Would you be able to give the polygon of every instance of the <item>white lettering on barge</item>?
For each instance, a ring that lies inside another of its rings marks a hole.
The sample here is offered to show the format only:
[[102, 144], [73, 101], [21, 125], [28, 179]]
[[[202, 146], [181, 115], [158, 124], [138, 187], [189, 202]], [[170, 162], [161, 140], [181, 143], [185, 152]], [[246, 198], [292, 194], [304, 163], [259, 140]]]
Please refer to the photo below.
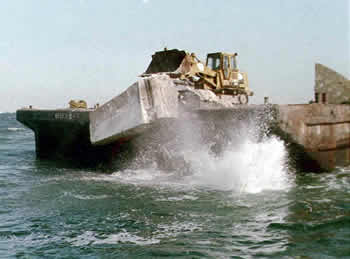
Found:
[[70, 120], [77, 119], [79, 118], [79, 114], [67, 113], [55, 113], [54, 118], [60, 120]]

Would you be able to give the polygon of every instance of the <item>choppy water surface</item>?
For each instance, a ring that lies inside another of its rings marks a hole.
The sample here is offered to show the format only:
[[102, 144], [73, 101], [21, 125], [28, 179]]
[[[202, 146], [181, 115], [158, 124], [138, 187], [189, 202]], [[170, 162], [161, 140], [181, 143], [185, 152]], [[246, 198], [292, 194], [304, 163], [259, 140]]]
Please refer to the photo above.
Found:
[[305, 174], [288, 171], [284, 166], [287, 155], [283, 144], [279, 139], [269, 138], [258, 144], [247, 140], [238, 148], [228, 148], [221, 157], [214, 157], [203, 151], [188, 153], [188, 161], [194, 169], [193, 175], [181, 176], [176, 172], [163, 172], [151, 167], [134, 170], [125, 170], [108, 174], [94, 170], [69, 169], [58, 166], [53, 162], [35, 161], [34, 134], [15, 121], [15, 114], [0, 114], [0, 258], [150, 258], [154, 257], [187, 258], [350, 258], [350, 169], [340, 168], [329, 174]]

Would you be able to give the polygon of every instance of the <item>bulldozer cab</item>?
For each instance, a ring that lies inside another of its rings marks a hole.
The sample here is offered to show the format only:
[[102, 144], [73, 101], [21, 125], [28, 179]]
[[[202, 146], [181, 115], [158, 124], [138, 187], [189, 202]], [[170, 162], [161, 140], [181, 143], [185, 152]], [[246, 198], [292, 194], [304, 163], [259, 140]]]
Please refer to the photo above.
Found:
[[237, 58], [237, 53], [231, 54], [220, 52], [216, 52], [218, 53], [209, 53], [207, 56], [207, 66], [211, 68], [213, 70], [217, 72], [222, 71], [225, 80], [229, 80], [232, 76], [234, 72], [238, 72], [237, 61], [236, 56]]
[[238, 70], [237, 61], [236, 59], [237, 53], [233, 54], [229, 54], [220, 52], [216, 53], [209, 53], [207, 56], [206, 65], [210, 68], [215, 71], [220, 70], [230, 69], [231, 70]]
[[207, 58], [206, 65], [210, 68], [215, 71], [223, 71], [225, 79], [229, 79], [232, 70], [233, 71], [238, 71], [237, 61], [236, 59], [237, 53], [231, 54], [219, 52], [217, 53], [208, 53]]

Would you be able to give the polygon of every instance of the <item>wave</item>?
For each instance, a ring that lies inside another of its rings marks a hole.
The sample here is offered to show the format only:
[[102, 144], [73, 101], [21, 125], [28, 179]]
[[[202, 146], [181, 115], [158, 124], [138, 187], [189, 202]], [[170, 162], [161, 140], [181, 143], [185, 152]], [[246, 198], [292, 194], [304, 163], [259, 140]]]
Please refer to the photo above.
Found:
[[109, 197], [108, 195], [90, 195], [76, 194], [69, 192], [64, 192], [65, 197], [66, 196], [70, 196], [77, 199], [82, 200], [94, 200], [105, 199]]
[[122, 229], [119, 233], [106, 235], [102, 236], [92, 231], [87, 231], [77, 237], [66, 240], [76, 246], [96, 245], [101, 244], [109, 244], [126, 243], [140, 245], [142, 246], [147, 245], [151, 245], [160, 243], [162, 239], [165, 239], [171, 237], [175, 237], [184, 233], [192, 232], [202, 230], [202, 225], [191, 222], [182, 222], [176, 221], [170, 224], [158, 224], [156, 230], [152, 232], [151, 236], [147, 238], [138, 235], [138, 233], [130, 233], [126, 230]]
[[24, 128], [10, 127], [6, 129], [9, 131], [22, 131], [26, 129]]
[[[159, 243], [160, 241], [159, 239], [151, 238], [147, 239], [134, 234], [129, 233], [125, 230], [124, 230], [119, 233], [101, 237], [92, 231], [87, 231], [83, 233], [83, 234], [71, 239], [67, 240], [69, 242], [73, 244], [73, 246], [82, 246], [91, 245], [106, 244], [129, 243], [140, 245], [150, 245]], [[99, 238], [95, 237], [99, 236]]]
[[0, 111], [0, 114], [15, 114], [15, 112], [4, 111]]

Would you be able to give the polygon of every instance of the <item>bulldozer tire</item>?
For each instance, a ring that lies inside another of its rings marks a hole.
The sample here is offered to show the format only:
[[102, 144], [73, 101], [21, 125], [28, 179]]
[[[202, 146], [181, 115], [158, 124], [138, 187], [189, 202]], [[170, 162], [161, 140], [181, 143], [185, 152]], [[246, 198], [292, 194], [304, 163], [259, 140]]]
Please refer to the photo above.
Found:
[[249, 98], [248, 100], [248, 95], [244, 93], [245, 94], [240, 94], [238, 95], [238, 99], [240, 104], [248, 104]]

